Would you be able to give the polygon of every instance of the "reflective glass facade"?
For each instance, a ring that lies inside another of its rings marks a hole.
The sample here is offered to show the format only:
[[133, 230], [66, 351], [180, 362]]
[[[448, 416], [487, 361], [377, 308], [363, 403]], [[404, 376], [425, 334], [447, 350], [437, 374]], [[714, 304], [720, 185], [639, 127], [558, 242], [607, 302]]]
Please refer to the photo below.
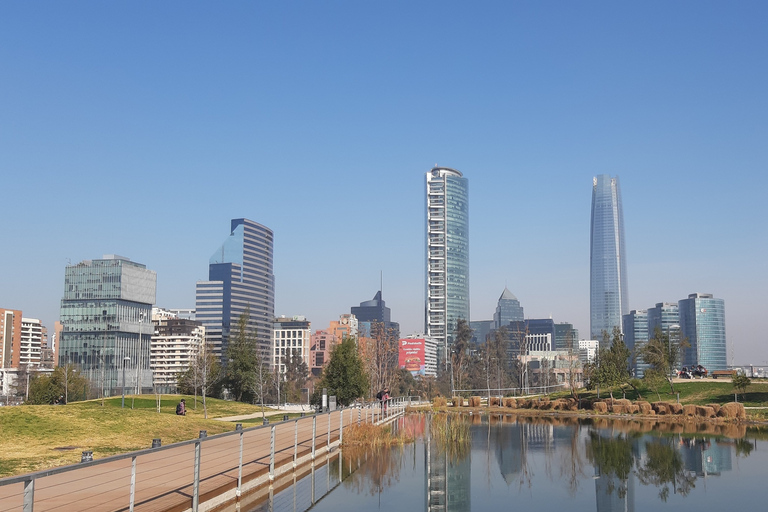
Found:
[[628, 295], [623, 215], [618, 177], [612, 178], [606, 174], [593, 178], [593, 187], [591, 217], [590, 274], [590, 331], [592, 338], [602, 342], [602, 332], [612, 333], [614, 326], [621, 328], [622, 316], [628, 313]]
[[496, 310], [494, 314], [494, 329], [498, 329], [503, 326], [505, 326], [514, 321], [520, 321], [524, 320], [524, 311], [518, 299], [505, 287], [503, 292], [498, 301]]
[[727, 348], [725, 328], [725, 322], [724, 301], [713, 297], [711, 294], [697, 294], [691, 294], [687, 299], [679, 300], [680, 327], [682, 336], [688, 339], [690, 346], [684, 353], [683, 364], [688, 366], [701, 364], [709, 371], [718, 370], [727, 370]]
[[59, 365], [76, 364], [96, 386], [103, 381], [106, 395], [121, 393], [124, 358], [131, 358], [126, 363], [126, 392], [134, 392], [137, 387], [152, 388], [152, 377], [150, 366], [150, 348], [152, 331], [151, 313], [156, 291], [156, 273], [139, 264], [117, 256], [106, 256], [100, 260], [85, 261], [66, 267], [64, 297], [61, 302], [60, 318], [62, 329], [59, 356]]
[[428, 336], [438, 340], [439, 358], [444, 357], [444, 352], [452, 342], [454, 330], [458, 319], [469, 320], [469, 233], [468, 210], [468, 182], [459, 171], [441, 167], [435, 167], [426, 174], [426, 277], [425, 331]]
[[647, 343], [649, 339], [648, 316], [648, 311], [644, 310], [632, 310], [631, 312], [623, 316], [623, 325], [624, 341], [626, 345], [635, 355], [633, 368], [635, 377], [642, 378], [648, 366], [638, 354], [640, 348]]
[[237, 328], [239, 318], [248, 308], [249, 312], [249, 329], [256, 334], [263, 359], [267, 361], [271, 354], [274, 311], [273, 234], [269, 228], [247, 219], [233, 219], [229, 236], [209, 260], [209, 280], [196, 283], [196, 319], [206, 327], [206, 339], [214, 352], [221, 357], [226, 352], [231, 331]]

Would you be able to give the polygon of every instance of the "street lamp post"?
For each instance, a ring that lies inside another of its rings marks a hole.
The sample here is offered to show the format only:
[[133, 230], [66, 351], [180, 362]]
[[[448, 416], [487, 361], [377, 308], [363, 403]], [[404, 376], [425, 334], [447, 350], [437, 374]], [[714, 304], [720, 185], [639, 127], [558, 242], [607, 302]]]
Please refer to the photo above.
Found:
[[122, 383], [122, 395], [121, 408], [125, 408], [125, 386], [126, 382], [125, 371], [127, 365], [130, 361], [130, 357], [126, 356], [123, 359], [122, 378], [123, 382]]

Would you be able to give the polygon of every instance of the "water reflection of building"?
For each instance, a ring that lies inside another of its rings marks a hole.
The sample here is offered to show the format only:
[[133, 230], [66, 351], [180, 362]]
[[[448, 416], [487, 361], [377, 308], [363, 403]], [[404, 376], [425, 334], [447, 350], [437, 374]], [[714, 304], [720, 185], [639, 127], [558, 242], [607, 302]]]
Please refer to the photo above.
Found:
[[469, 452], [463, 457], [453, 457], [445, 450], [439, 449], [436, 442], [428, 435], [425, 444], [425, 464], [427, 499], [427, 512], [467, 512], [471, 510], [470, 490], [471, 468], [471, 458]]
[[521, 425], [515, 424], [516, 425], [494, 426], [494, 431], [493, 440], [495, 445], [494, 450], [500, 472], [505, 482], [509, 485], [513, 483], [521, 476], [525, 458], [525, 435]]
[[597, 512], [634, 512], [635, 480], [634, 473], [630, 473], [626, 481], [624, 481], [614, 474], [607, 475], [601, 474], [599, 469], [596, 465], [595, 474], [596, 508]]
[[720, 475], [722, 471], [732, 471], [731, 446], [723, 445], [709, 439], [699, 438], [682, 438], [680, 442], [680, 448], [685, 468], [698, 476], [703, 477], [714, 475]]

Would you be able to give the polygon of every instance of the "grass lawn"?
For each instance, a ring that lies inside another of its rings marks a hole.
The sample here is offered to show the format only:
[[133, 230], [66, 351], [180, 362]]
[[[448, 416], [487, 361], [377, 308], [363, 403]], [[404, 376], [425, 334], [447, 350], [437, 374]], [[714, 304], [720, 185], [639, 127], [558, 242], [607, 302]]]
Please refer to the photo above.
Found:
[[[235, 422], [216, 421], [212, 418], [258, 413], [262, 410], [259, 406], [207, 398], [208, 419], [204, 418], [202, 402], [199, 398], [196, 409], [194, 396], [164, 395], [158, 415], [154, 394], [125, 398], [125, 409], [121, 408], [121, 397], [106, 398], [103, 407], [101, 400], [71, 403], [64, 406], [28, 406], [0, 407], [0, 478], [80, 462], [81, 451], [92, 450], [95, 459], [151, 447], [153, 438], [161, 438], [163, 445], [196, 438], [201, 430], [207, 430], [209, 435], [235, 430]], [[186, 398], [187, 416], [176, 416], [175, 408], [181, 398]]]

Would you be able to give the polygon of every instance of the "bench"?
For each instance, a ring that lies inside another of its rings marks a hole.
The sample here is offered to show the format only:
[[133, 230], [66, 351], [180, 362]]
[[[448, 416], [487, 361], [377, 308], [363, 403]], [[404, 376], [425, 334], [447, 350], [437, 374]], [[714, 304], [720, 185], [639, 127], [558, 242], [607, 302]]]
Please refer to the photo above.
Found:
[[713, 379], [717, 379], [719, 377], [723, 377], [732, 378], [736, 371], [732, 370], [715, 370], [709, 373], [711, 375]]

